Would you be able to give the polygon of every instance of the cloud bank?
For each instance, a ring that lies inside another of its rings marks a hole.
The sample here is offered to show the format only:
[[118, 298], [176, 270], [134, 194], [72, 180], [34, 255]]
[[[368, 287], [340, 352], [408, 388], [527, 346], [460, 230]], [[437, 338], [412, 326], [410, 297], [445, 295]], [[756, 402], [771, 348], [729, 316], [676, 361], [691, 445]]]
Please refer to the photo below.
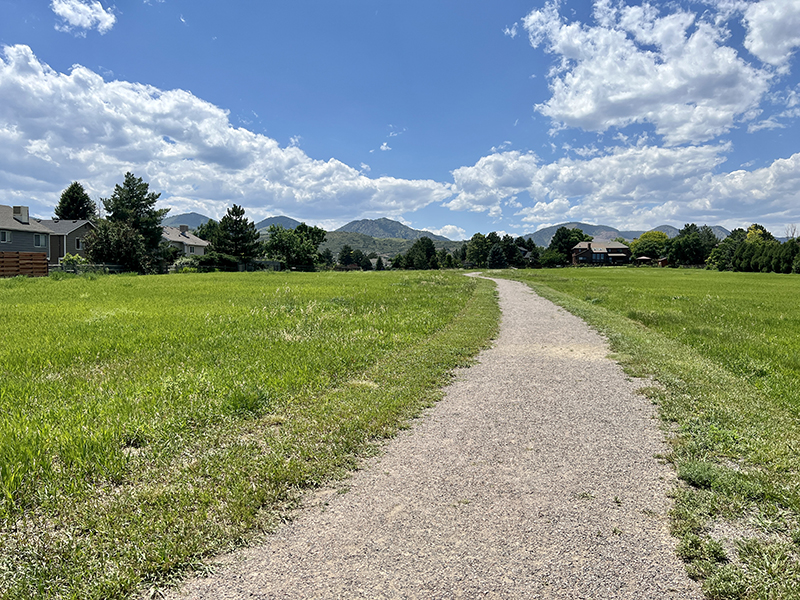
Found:
[[[450, 209], [483, 212], [495, 220], [512, 214], [532, 227], [572, 220], [614, 224], [626, 228], [651, 227], [664, 222], [708, 222], [737, 226], [745, 222], [767, 222], [775, 226], [800, 221], [800, 153], [753, 171], [723, 172], [723, 166], [734, 145], [723, 136], [749, 122], [748, 132], [785, 127], [784, 121], [800, 116], [797, 90], [790, 90], [779, 100], [771, 90], [790, 69], [794, 51], [800, 44], [800, 0], [764, 0], [752, 3], [739, 0], [706, 0], [713, 10], [698, 14], [673, 7], [667, 15], [648, 2], [633, 6], [619, 0], [594, 0], [592, 23], [570, 22], [561, 13], [559, 0], [548, 0], [543, 8], [531, 11], [522, 21], [532, 47], [542, 49], [555, 59], [548, 75], [550, 98], [534, 108], [552, 121], [552, 137], [569, 128], [598, 133], [599, 150], [594, 144], [584, 148], [563, 147], [576, 155], [545, 163], [536, 154], [496, 149], [472, 165], [453, 170], [455, 196], [445, 203]], [[759, 60], [741, 56], [729, 43], [728, 19], [739, 19], [746, 31], [744, 47]], [[778, 113], [756, 122], [767, 101], [785, 105]], [[614, 140], [603, 142], [603, 134], [614, 134]]]
[[397, 216], [450, 197], [449, 185], [427, 180], [412, 181], [386, 177], [372, 179], [338, 160], [313, 160], [296, 146], [282, 147], [273, 139], [231, 125], [227, 112], [182, 90], [163, 91], [150, 86], [118, 81], [109, 82], [85, 67], [75, 65], [69, 74], [58, 73], [38, 60], [28, 46], [5, 47], [0, 64], [0, 190], [8, 200], [38, 207], [39, 212], [48, 215], [63, 189], [73, 180], [85, 181], [92, 196], [108, 196], [128, 169], [151, 183], [151, 188], [162, 193], [162, 203], [219, 217], [233, 203], [244, 205], [253, 216], [284, 214], [320, 221], [343, 223], [354, 218]]

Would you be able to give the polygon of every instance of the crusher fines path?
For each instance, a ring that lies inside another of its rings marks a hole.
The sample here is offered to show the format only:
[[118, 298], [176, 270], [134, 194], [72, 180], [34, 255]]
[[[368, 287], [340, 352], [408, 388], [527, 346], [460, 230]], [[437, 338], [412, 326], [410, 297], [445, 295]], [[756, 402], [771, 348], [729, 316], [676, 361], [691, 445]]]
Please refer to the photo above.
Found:
[[225, 556], [217, 574], [188, 582], [173, 598], [191, 599], [410, 598], [430, 599], [471, 598], [677, 599], [702, 598], [697, 585], [689, 579], [674, 552], [675, 541], [668, 534], [666, 493], [674, 482], [674, 472], [653, 456], [666, 451], [650, 401], [635, 392], [644, 383], [630, 380], [608, 357], [607, 343], [585, 323], [516, 282], [497, 280], [503, 317], [500, 334], [493, 348], [480, 354], [478, 364], [460, 372], [442, 400], [412, 427], [387, 444], [385, 454], [354, 474], [347, 494], [317, 493], [316, 502], [260, 546]]

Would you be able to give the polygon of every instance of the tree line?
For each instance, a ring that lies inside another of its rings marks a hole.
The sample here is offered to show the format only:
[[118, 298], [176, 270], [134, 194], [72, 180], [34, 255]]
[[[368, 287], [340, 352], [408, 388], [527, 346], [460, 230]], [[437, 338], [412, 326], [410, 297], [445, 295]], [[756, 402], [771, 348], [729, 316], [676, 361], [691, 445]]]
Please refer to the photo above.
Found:
[[[382, 270], [389, 267], [397, 269], [504, 268], [550, 268], [571, 264], [574, 245], [594, 239], [578, 228], [559, 227], [547, 247], [539, 247], [529, 238], [477, 233], [455, 250], [438, 249], [429, 237], [418, 238], [406, 253], [397, 254], [388, 265], [375, 253], [366, 254], [345, 244], [335, 258], [329, 249], [319, 250], [327, 235], [323, 229], [303, 223], [291, 230], [272, 224], [263, 239], [241, 206], [234, 204], [219, 221], [211, 220], [195, 229], [194, 234], [211, 243], [211, 249], [202, 256], [178, 257], [179, 250], [164, 240], [162, 222], [169, 210], [154, 207], [161, 194], [151, 192], [148, 184], [128, 171], [109, 197], [99, 199], [106, 217], [99, 218], [98, 208], [80, 183], [74, 182], [63, 192], [54, 212], [59, 219], [90, 219], [96, 227], [85, 239], [86, 254], [91, 262], [118, 264], [129, 270], [144, 273], [160, 272], [170, 264], [201, 270], [238, 270], [240, 263], [251, 263], [261, 258], [279, 261], [284, 268], [295, 270], [341, 269]], [[788, 232], [788, 240], [782, 243], [761, 225], [753, 223], [747, 230], [735, 229], [723, 240], [719, 240], [711, 228], [690, 223], [684, 226], [673, 239], [660, 230], [646, 232], [629, 244], [633, 258], [646, 257], [653, 260], [665, 258], [670, 266], [699, 266], [724, 271], [800, 273], [800, 243], [793, 228]]]
[[251, 263], [259, 257], [278, 259], [286, 268], [312, 270], [324, 260], [317, 250], [325, 238], [325, 230], [303, 224], [291, 231], [275, 225], [269, 227], [267, 240], [262, 240], [254, 222], [246, 217], [244, 208], [234, 204], [219, 221], [211, 220], [197, 228], [194, 233], [211, 244], [211, 250], [201, 255], [179, 257], [180, 250], [163, 239], [163, 220], [170, 209], [157, 209], [155, 205], [161, 194], [150, 192], [148, 183], [128, 171], [122, 184], [116, 184], [111, 196], [100, 200], [106, 217], [99, 218], [97, 206], [90, 198], [81, 184], [75, 181], [63, 192], [54, 212], [57, 218], [91, 220], [95, 227], [84, 239], [87, 258], [92, 262], [118, 264], [131, 271], [150, 273], [163, 271], [166, 266], [177, 263], [181, 266], [201, 270], [238, 270], [240, 263]]

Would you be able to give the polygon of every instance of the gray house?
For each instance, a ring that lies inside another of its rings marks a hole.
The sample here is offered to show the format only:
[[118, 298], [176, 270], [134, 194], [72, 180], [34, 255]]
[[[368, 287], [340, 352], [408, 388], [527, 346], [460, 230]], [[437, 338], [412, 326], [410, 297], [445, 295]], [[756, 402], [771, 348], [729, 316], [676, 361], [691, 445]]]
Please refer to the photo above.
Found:
[[51, 230], [50, 241], [50, 255], [49, 260], [51, 264], [57, 264], [67, 254], [77, 255], [85, 257], [85, 238], [95, 227], [89, 220], [70, 220], [60, 219], [42, 220], [37, 221]]
[[52, 232], [46, 226], [29, 216], [29, 210], [27, 206], [13, 206], [0, 205], [0, 252], [26, 252], [45, 253], [49, 258], [50, 248], [49, 238]]
[[203, 256], [210, 243], [190, 233], [187, 225], [181, 225], [178, 227], [163, 226], [162, 239], [170, 244], [170, 245], [179, 249], [182, 255], [187, 256]]

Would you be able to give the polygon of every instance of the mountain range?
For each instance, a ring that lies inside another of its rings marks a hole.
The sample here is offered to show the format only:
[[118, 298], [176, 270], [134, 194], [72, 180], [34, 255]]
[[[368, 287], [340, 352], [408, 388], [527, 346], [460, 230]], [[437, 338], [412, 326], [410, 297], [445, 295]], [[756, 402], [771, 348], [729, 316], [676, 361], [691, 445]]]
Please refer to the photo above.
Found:
[[[327, 234], [323, 247], [330, 247], [335, 253], [345, 243], [366, 252], [393, 253], [406, 251], [413, 241], [423, 237], [428, 237], [440, 246], [449, 248], [458, 246], [461, 242], [454, 242], [445, 237], [423, 230], [417, 230], [387, 218], [355, 220]], [[629, 241], [640, 236], [646, 231], [626, 231], [603, 225], [594, 225], [577, 222], [569, 222], [548, 227], [522, 236], [527, 239], [531, 238], [538, 247], [547, 247], [556, 231], [559, 227], [578, 228], [598, 241], [609, 241], [621, 237]], [[207, 216], [192, 212], [168, 217], [163, 220], [163, 224], [169, 226], [188, 225], [192, 230], [210, 220]], [[255, 224], [256, 229], [264, 235], [269, 226], [276, 224], [288, 229], [294, 229], [301, 222], [285, 216], [277, 216], [267, 218]], [[669, 225], [661, 225], [649, 231], [662, 231], [672, 238], [679, 234], [679, 229]], [[727, 237], [730, 232], [721, 226], [710, 226], [719, 239]]]
[[452, 241], [445, 237], [437, 235], [427, 231], [413, 229], [399, 222], [391, 220], [387, 218], [380, 218], [375, 220], [367, 219], [353, 221], [337, 229], [338, 232], [358, 233], [376, 238], [386, 238], [410, 240], [415, 240], [423, 237], [427, 237], [434, 241]]
[[[620, 236], [629, 242], [639, 237], [647, 231], [621, 231], [611, 226], [589, 224], [577, 222], [571, 222], [551, 226], [523, 236], [527, 239], [532, 239], [537, 246], [547, 247], [556, 231], [563, 226], [569, 229], [579, 228], [586, 234], [591, 236], [597, 241], [611, 241]], [[665, 233], [671, 238], [676, 237], [679, 232], [678, 228], [668, 225], [661, 225], [648, 231], [660, 231]], [[721, 226], [715, 225], [710, 228], [719, 239], [723, 239], [731, 233]]]

